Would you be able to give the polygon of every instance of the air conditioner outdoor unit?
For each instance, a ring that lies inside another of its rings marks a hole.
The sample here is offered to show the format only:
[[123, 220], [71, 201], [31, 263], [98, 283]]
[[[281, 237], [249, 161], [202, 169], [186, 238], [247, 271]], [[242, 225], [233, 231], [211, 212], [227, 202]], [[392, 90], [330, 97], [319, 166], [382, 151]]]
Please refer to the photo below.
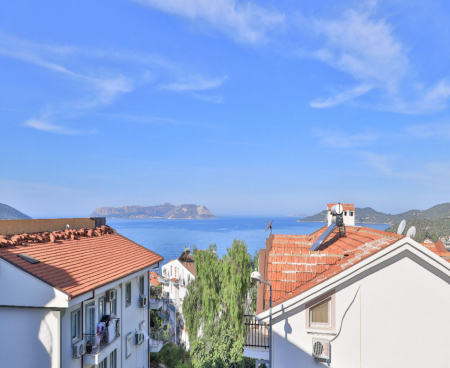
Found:
[[147, 296], [145, 295], [140, 295], [140, 304], [139, 304], [141, 308], [143, 308], [147, 306], [148, 300]]
[[84, 340], [81, 340], [74, 344], [73, 349], [73, 358], [79, 358], [86, 353], [86, 344]]
[[312, 341], [312, 356], [316, 359], [325, 360], [329, 360], [330, 358], [330, 343], [328, 340], [318, 339], [313, 338]]
[[140, 332], [136, 332], [135, 337], [136, 346], [137, 345], [141, 345], [144, 341], [144, 335], [143, 333], [139, 331]]
[[110, 302], [116, 299], [116, 291], [115, 289], [111, 289], [111, 290], [106, 291], [106, 301], [109, 302]]

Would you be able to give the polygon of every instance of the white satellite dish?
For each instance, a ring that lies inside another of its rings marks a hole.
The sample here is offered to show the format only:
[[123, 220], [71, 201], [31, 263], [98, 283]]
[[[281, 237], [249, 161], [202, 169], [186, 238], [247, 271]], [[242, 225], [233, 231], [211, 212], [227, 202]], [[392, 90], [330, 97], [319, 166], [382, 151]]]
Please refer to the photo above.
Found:
[[406, 220], [402, 220], [400, 224], [399, 225], [397, 232], [397, 234], [402, 235], [405, 229], [406, 224]]
[[412, 238], [410, 239], [414, 239], [414, 238], [416, 234], [416, 228], [413, 226], [411, 226], [408, 230], [406, 236]]

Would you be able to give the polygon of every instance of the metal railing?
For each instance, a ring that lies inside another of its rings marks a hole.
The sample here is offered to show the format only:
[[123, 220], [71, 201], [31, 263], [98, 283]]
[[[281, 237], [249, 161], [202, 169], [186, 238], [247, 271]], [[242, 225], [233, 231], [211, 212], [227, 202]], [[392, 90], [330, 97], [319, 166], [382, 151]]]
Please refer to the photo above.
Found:
[[103, 333], [96, 333], [92, 334], [86, 333], [83, 336], [86, 343], [86, 354], [98, 354], [118, 338], [120, 337], [120, 318], [112, 318], [109, 325], [108, 325]]
[[170, 314], [169, 311], [162, 310], [158, 312], [158, 316], [163, 319], [168, 319], [170, 318]]
[[246, 336], [245, 347], [253, 347], [260, 348], [269, 349], [270, 345], [269, 331], [268, 330], [269, 326], [265, 323], [261, 323], [252, 315], [245, 315], [245, 324], [247, 333]]

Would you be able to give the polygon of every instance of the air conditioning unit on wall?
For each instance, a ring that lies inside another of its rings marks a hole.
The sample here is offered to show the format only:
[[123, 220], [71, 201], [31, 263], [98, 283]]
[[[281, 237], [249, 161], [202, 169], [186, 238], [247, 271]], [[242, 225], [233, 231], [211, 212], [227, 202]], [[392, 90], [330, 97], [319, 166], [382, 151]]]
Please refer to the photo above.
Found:
[[139, 331], [140, 332], [136, 332], [135, 337], [136, 346], [137, 345], [141, 345], [144, 341], [144, 335], [143, 333]]
[[111, 289], [111, 290], [106, 291], [106, 301], [109, 302], [110, 302], [116, 299], [116, 291], [115, 289]]
[[147, 306], [148, 300], [147, 296], [145, 295], [140, 295], [140, 300], [139, 304], [141, 308], [143, 308]]
[[86, 353], [86, 344], [84, 340], [81, 340], [79, 341], [73, 345], [73, 358], [79, 358]]
[[325, 360], [329, 360], [330, 358], [330, 342], [327, 340], [321, 339], [317, 339], [313, 338], [312, 341], [312, 356], [316, 359]]

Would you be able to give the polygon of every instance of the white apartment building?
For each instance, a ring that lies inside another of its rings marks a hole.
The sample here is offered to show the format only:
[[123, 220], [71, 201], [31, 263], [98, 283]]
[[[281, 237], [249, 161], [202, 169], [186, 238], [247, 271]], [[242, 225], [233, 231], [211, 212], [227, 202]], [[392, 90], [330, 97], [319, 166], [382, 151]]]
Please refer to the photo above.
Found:
[[1, 367], [84, 368], [94, 367], [105, 368], [126, 368], [149, 367], [149, 348], [148, 339], [149, 317], [148, 293], [150, 269], [158, 266], [162, 257], [122, 236], [106, 225], [97, 226], [103, 219], [91, 219], [7, 220], [0, 221], [0, 323], [2, 332], [0, 339]]
[[[340, 233], [338, 228], [329, 234], [316, 252], [309, 250], [325, 231], [326, 227], [309, 235], [272, 235], [267, 239], [266, 248], [260, 250], [259, 271], [263, 279], [272, 284], [272, 368], [294, 367], [397, 368], [445, 367], [449, 365], [450, 353], [447, 344], [450, 322], [450, 317], [447, 311], [450, 307], [450, 255], [442, 243], [420, 244], [409, 237], [363, 227], [347, 226], [345, 234]], [[270, 343], [268, 329], [270, 311], [269, 304], [269, 287], [259, 282], [256, 317], [246, 321], [248, 332], [244, 354], [268, 364]]]
[[[183, 301], [186, 295], [188, 284], [195, 279], [195, 267], [192, 255], [189, 248], [186, 248], [179, 258], [175, 260], [171, 260], [166, 264], [162, 266], [161, 273], [159, 278], [162, 288], [162, 293], [161, 298], [150, 300], [150, 308], [160, 310], [159, 316], [164, 320], [165, 327], [170, 329], [169, 339], [179, 345], [184, 344], [185, 348], [189, 350], [189, 341], [183, 317]], [[155, 348], [151, 351], [159, 351], [162, 346], [162, 341], [154, 342]]]

